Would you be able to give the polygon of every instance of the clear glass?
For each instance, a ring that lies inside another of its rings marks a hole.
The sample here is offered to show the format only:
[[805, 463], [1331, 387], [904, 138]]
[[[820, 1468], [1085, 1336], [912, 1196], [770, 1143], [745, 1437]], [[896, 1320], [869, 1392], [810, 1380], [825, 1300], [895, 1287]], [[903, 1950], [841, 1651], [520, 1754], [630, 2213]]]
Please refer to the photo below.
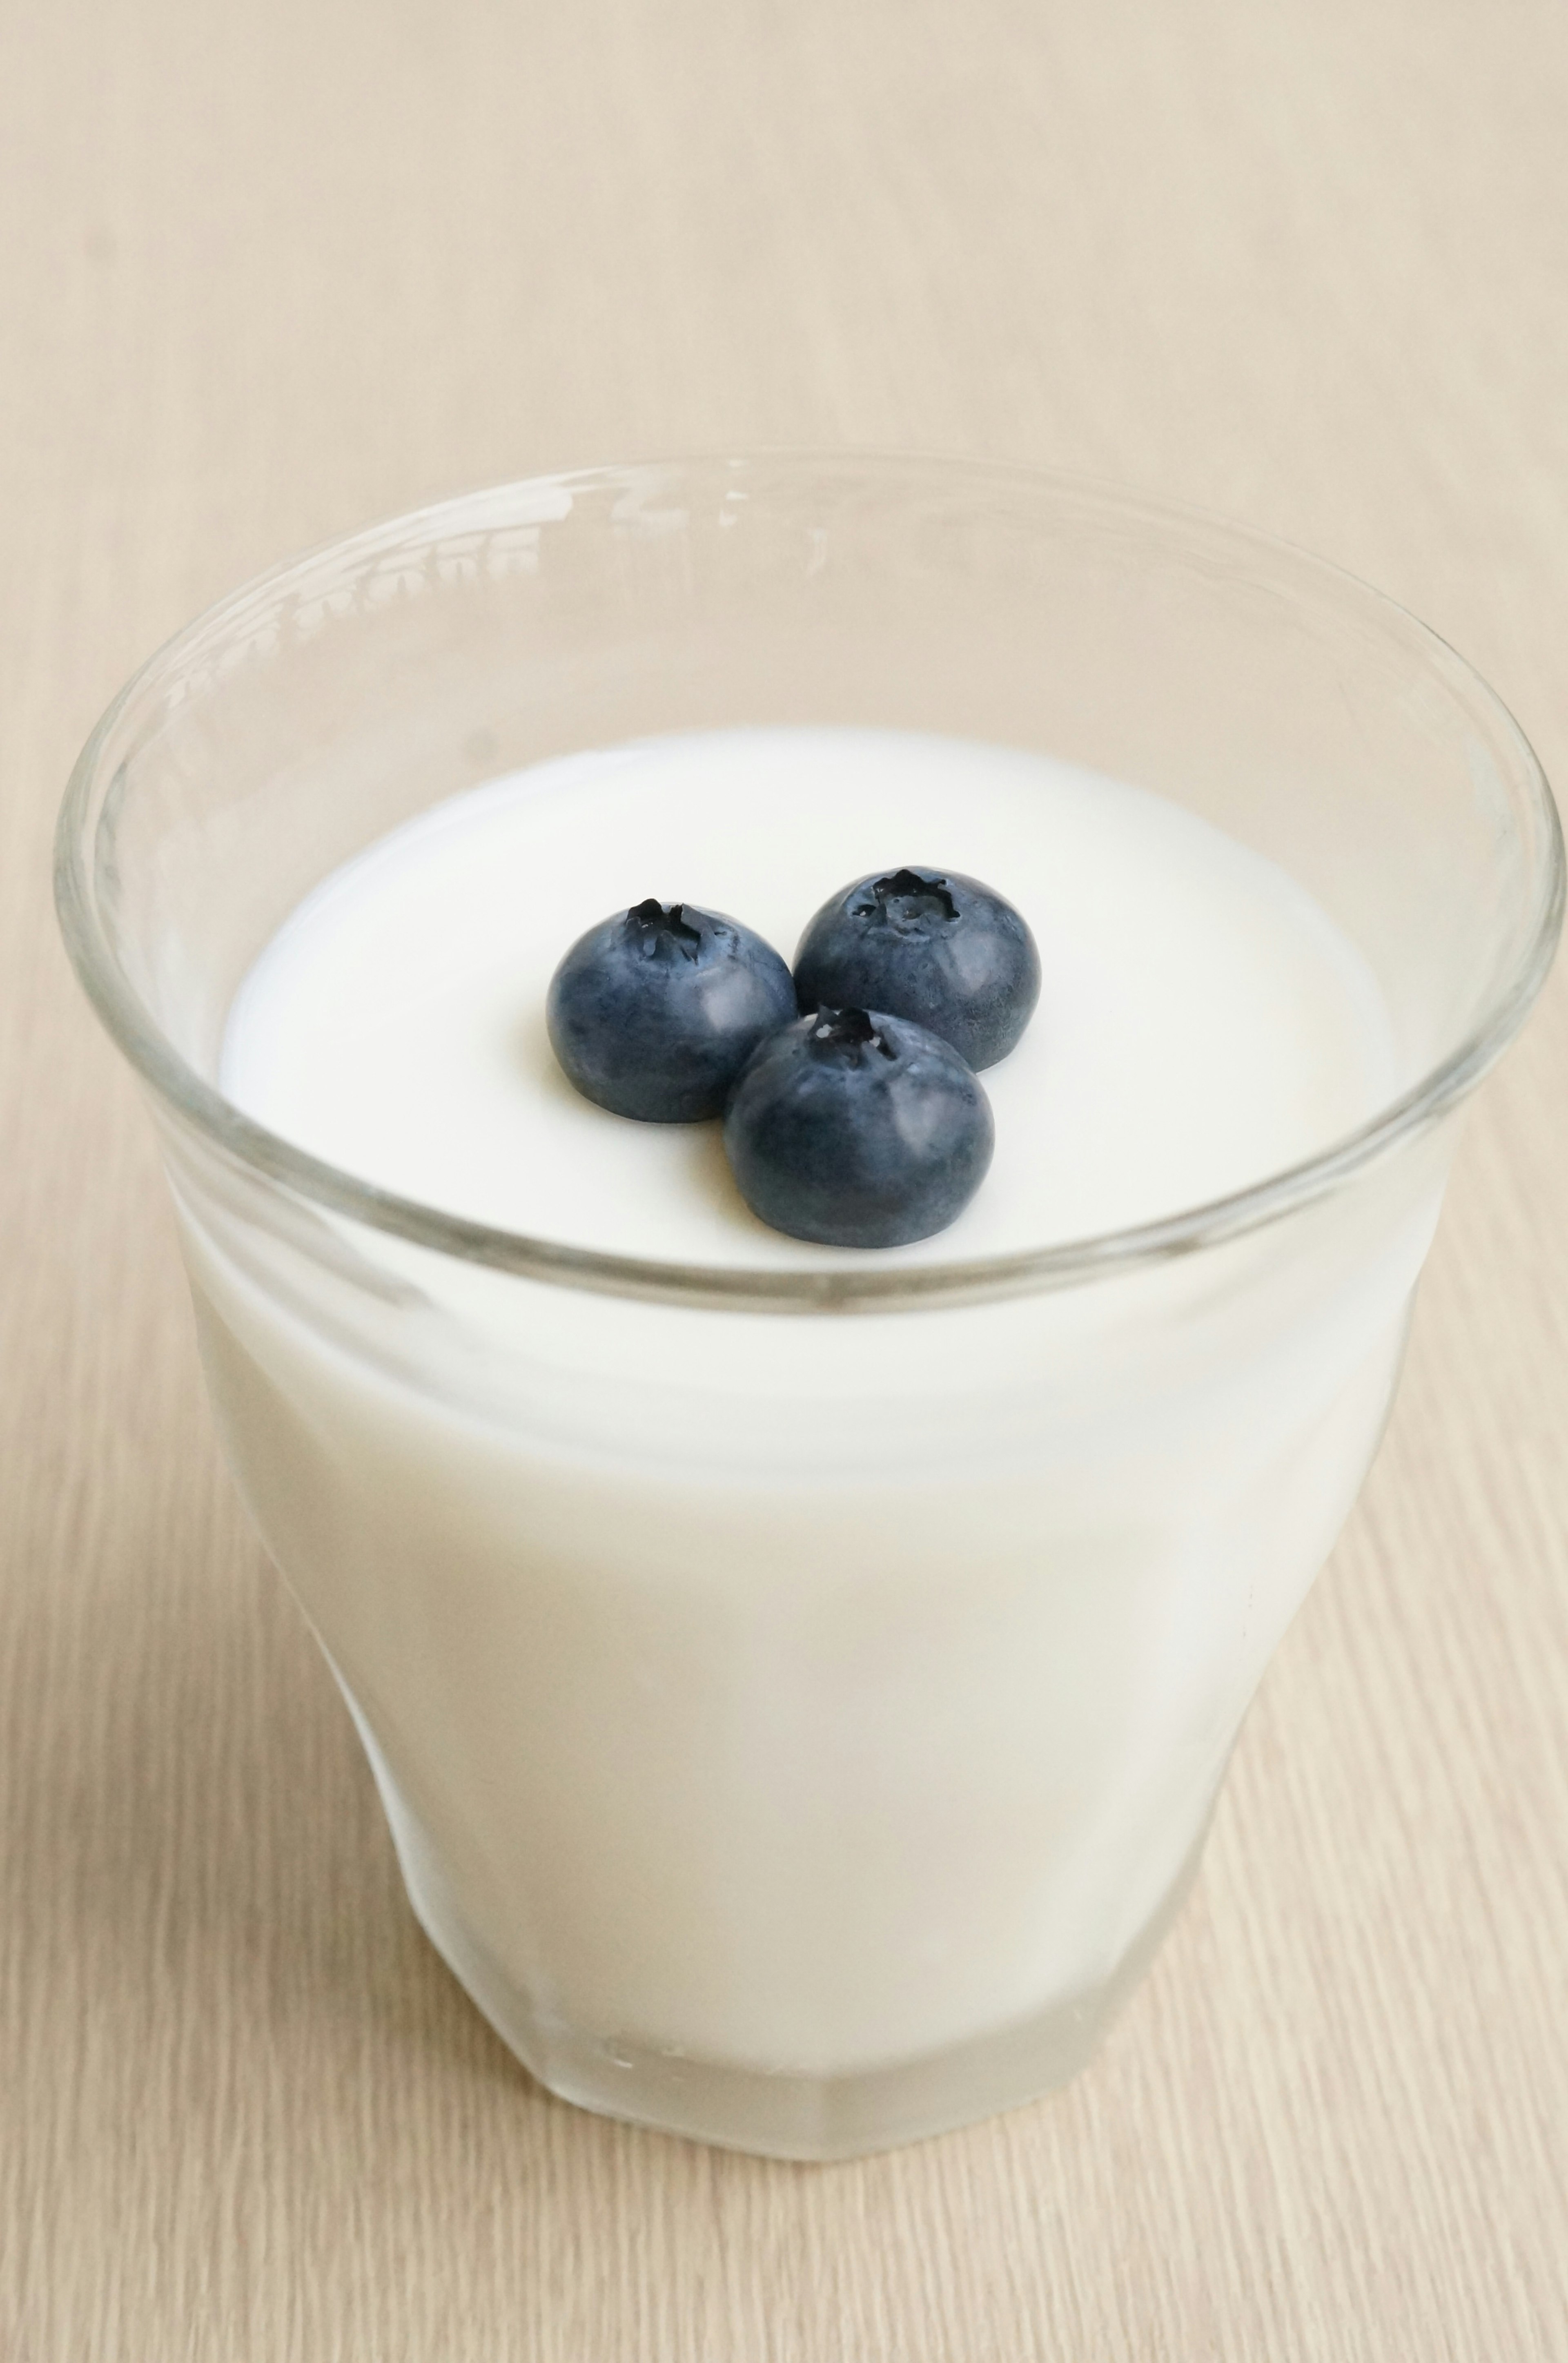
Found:
[[[87, 992], [149, 1087], [177, 1208], [214, 1403], [241, 1489], [343, 1685], [381, 1791], [415, 1913], [475, 2001], [533, 2072], [567, 2099], [667, 2129], [789, 2158], [838, 2158], [922, 2136], [1028, 2099], [1077, 2071], [1184, 1894], [1236, 1732], [1265, 1664], [1346, 1514], [1381, 1433], [1464, 1097], [1520, 1024], [1550, 963], [1562, 915], [1562, 849], [1547, 786], [1517, 727], [1463, 662], [1406, 614], [1329, 567], [1253, 533], [1099, 489], [1001, 470], [867, 457], [777, 456], [600, 470], [499, 488], [382, 526], [266, 576], [184, 631], [127, 686], [83, 751], [60, 826], [61, 921]], [[1003, 1259], [900, 1268], [845, 1256], [788, 1273], [703, 1270], [591, 1253], [447, 1217], [315, 1160], [227, 1105], [213, 1081], [227, 1009], [247, 968], [298, 900], [338, 863], [435, 801], [526, 762], [653, 732], [756, 723], [891, 726], [1048, 750], [1165, 793], [1270, 856], [1308, 886], [1373, 963], [1396, 1026], [1399, 1086], [1362, 1131], [1233, 1198], [1124, 1232]]]

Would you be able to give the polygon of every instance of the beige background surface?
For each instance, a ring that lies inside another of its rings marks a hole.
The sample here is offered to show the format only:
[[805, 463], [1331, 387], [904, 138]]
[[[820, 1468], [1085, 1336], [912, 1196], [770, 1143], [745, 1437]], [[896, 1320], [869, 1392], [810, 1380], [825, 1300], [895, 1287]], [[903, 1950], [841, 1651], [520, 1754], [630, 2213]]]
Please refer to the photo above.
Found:
[[1097, 2067], [1066, 2094], [970, 2132], [867, 2164], [806, 2170], [724, 2157], [580, 2116], [529, 2086], [415, 1934], [344, 1712], [217, 1467], [147, 1126], [55, 949], [45, 886], [51, 814], [75, 747], [127, 669], [194, 608], [288, 549], [439, 493], [556, 464], [768, 440], [886, 442], [1087, 468], [1240, 514], [1321, 549], [1406, 599], [1491, 674], [1558, 775], [1568, 772], [1568, 19], [1557, 0], [60, 0], [0, 7], [0, 1044], [5, 1095], [0, 1632], [0, 2353], [21, 2363], [459, 2358], [548, 2363], [1022, 2363], [1022, 2359], [1568, 2357], [1568, 976], [1477, 1111], [1422, 1301], [1403, 1403], [1358, 1514], [1272, 1672], [1242, 1747], [1195, 1902]]

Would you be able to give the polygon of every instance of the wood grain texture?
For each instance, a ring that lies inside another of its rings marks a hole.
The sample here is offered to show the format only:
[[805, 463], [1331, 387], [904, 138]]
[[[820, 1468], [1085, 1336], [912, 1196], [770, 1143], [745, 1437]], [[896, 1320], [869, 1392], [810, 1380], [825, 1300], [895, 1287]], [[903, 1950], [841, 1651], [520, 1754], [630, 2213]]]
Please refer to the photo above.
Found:
[[1195, 1901], [1096, 2068], [1066, 2094], [985, 2126], [866, 2164], [807, 2170], [721, 2156], [586, 2118], [532, 2089], [413, 1928], [363, 1766], [327, 1676], [247, 1529], [216, 1461], [148, 1128], [56, 950], [46, 888], [51, 815], [76, 745], [131, 664], [204, 601], [286, 550], [439, 493], [556, 464], [771, 440], [919, 446], [1086, 469], [1189, 497], [1306, 541], [1405, 598], [1491, 675], [1556, 773], [1568, 777], [1568, 19], [1554, 0], [59, 0], [0, 11], [0, 1062], [4, 1083], [0, 1549], [0, 2351], [9, 2363], [1528, 2363], [1568, 2357], [1568, 984], [1559, 983], [1476, 1112], [1421, 1304], [1404, 1397], [1361, 1509], [1273, 1670], [1242, 1746]]

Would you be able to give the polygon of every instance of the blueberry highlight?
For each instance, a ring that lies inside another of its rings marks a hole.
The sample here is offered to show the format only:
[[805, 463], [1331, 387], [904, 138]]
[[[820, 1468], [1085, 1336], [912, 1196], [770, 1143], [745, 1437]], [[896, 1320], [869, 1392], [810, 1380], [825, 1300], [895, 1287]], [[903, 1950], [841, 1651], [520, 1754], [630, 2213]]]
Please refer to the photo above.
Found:
[[815, 1243], [859, 1248], [890, 1248], [923, 1239], [946, 1227], [969, 1203], [990, 1164], [995, 1139], [991, 1110], [982, 1085], [952, 1046], [917, 1024], [857, 1006], [822, 1008], [767, 1038], [755, 1053], [734, 1091], [724, 1124], [724, 1144], [737, 1184], [751, 1210], [776, 1230]]
[[804, 1014], [823, 1006], [871, 1008], [908, 1019], [946, 1040], [976, 1071], [994, 1064], [1016, 1046], [1036, 1005], [1041, 983], [1039, 957], [1031, 931], [1018, 910], [979, 882], [958, 873], [922, 868], [906, 868], [861, 879], [834, 896], [811, 920], [796, 954], [797, 1004]]
[[615, 1114], [648, 1122], [691, 1122], [719, 1115], [736, 1078], [759, 1043], [795, 1015], [794, 988], [785, 961], [759, 936], [723, 915], [651, 898], [587, 931], [561, 960], [547, 992], [547, 1022], [553, 1050], [570, 1082], [589, 1099]]

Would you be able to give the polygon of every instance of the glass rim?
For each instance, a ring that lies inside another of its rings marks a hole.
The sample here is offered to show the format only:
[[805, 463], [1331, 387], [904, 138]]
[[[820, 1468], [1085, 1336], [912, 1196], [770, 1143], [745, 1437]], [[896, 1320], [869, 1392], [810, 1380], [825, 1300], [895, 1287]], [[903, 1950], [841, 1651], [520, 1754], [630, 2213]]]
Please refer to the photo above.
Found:
[[[61, 933], [83, 987], [111, 1037], [167, 1112], [227, 1159], [325, 1208], [447, 1257], [581, 1291], [735, 1311], [893, 1312], [1063, 1288], [1194, 1252], [1262, 1227], [1337, 1190], [1398, 1144], [1433, 1123], [1474, 1089], [1518, 1031], [1551, 968], [1564, 909], [1564, 839], [1543, 767], [1509, 709], [1472, 664], [1402, 605], [1351, 572], [1281, 538], [1195, 506], [1068, 471], [873, 449], [799, 447], [628, 461], [529, 476], [432, 503], [315, 546], [265, 569], [199, 613], [142, 662], [105, 708], [74, 764], [56, 826], [54, 887]], [[642, 484], [651, 476], [778, 469], [834, 469], [1077, 499], [1124, 526], [1199, 534], [1320, 580], [1425, 650], [1449, 684], [1486, 717], [1515, 761], [1512, 784], [1528, 823], [1512, 833], [1532, 860], [1531, 891], [1491, 992], [1459, 1043], [1414, 1083], [1323, 1149], [1231, 1193], [1156, 1219], [1043, 1247], [918, 1265], [853, 1262], [781, 1270], [685, 1263], [583, 1248], [487, 1225], [398, 1194], [316, 1157], [242, 1113], [175, 1049], [122, 970], [99, 918], [89, 855], [94, 799], [107, 747], [123, 715], [169, 671], [325, 560], [360, 560], [439, 529], [492, 502]]]

